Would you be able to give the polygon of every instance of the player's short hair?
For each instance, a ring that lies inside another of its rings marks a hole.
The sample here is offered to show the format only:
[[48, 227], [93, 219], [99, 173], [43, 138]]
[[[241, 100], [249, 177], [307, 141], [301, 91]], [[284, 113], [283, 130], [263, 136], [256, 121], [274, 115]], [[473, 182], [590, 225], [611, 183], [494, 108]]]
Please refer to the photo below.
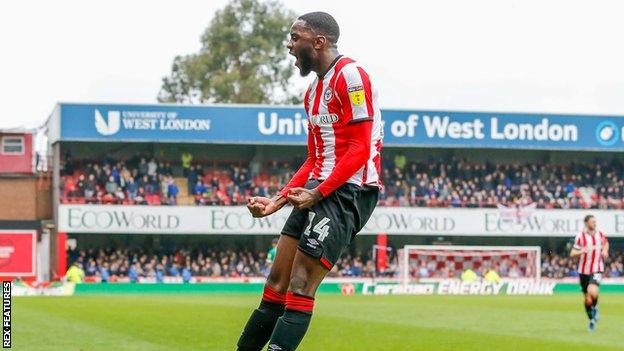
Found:
[[592, 218], [594, 218], [594, 215], [593, 215], [589, 214], [591, 215], [586, 215], [584, 218], [584, 223], [588, 223], [588, 221]]
[[333, 45], [337, 44], [340, 35], [340, 31], [339, 26], [337, 22], [334, 17], [327, 13], [318, 11], [319, 12], [312, 12], [302, 15], [297, 19], [304, 21], [312, 30], [325, 36]]

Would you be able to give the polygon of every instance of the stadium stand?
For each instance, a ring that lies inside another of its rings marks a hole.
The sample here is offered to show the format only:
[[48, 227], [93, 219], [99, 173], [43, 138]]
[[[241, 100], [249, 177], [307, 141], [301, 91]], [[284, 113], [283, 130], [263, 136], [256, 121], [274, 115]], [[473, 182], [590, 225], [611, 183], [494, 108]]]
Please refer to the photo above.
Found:
[[[171, 252], [152, 252], [141, 249], [117, 248], [102, 248], [85, 250], [67, 251], [71, 264], [76, 261], [85, 270], [86, 282], [98, 280], [114, 281], [120, 278], [129, 278], [134, 282], [138, 277], [161, 279], [166, 276], [184, 276], [218, 277], [261, 277], [266, 275], [270, 266], [266, 252], [261, 252], [226, 250], [221, 251], [213, 250], [200, 251], [195, 249], [185, 248], [178, 249]], [[374, 269], [373, 261], [359, 256], [344, 255], [329, 275], [336, 277], [372, 277]]]
[[[152, 278], [157, 280], [172, 276], [189, 277], [263, 277], [268, 273], [269, 264], [266, 259], [266, 252], [226, 250], [201, 250], [185, 247], [166, 252], [159, 252], [133, 248], [105, 248], [68, 251], [69, 263], [78, 262], [85, 271], [86, 281], [115, 281], [121, 278], [128, 278], [132, 281], [142, 278]], [[334, 277], [372, 277], [375, 272], [373, 261], [366, 255], [354, 255], [344, 254], [329, 274]], [[576, 262], [563, 253], [550, 252], [542, 254], [542, 278], [556, 278], [577, 277]], [[410, 269], [411, 276], [419, 278], [442, 278], [459, 277], [462, 271], [450, 271], [444, 267], [436, 266], [435, 261], [426, 262], [422, 261], [414, 264]], [[624, 253], [615, 251], [605, 263], [605, 278], [624, 277]], [[517, 263], [510, 261], [497, 263], [496, 270], [501, 277], [514, 277]], [[398, 274], [396, 256], [391, 256], [387, 270], [377, 272], [377, 276], [393, 277]], [[478, 270], [477, 274], [484, 275], [485, 270]]]
[[[469, 162], [463, 159], [453, 158], [449, 161], [408, 161], [400, 152], [393, 157], [386, 158], [383, 174], [384, 188], [380, 196], [380, 206], [461, 207], [465, 208], [532, 205], [538, 208], [550, 208], [621, 209], [624, 204], [624, 167], [620, 161], [559, 164], [532, 162], [528, 164], [515, 163]], [[98, 160], [75, 160], [65, 157], [61, 183], [61, 203], [80, 203], [174, 205], [243, 205], [249, 196], [271, 196], [284, 186], [299, 163], [295, 160], [283, 163], [273, 161], [261, 166], [220, 161], [192, 164], [182, 172], [182, 166], [143, 155], [126, 160], [116, 160], [109, 158]]]

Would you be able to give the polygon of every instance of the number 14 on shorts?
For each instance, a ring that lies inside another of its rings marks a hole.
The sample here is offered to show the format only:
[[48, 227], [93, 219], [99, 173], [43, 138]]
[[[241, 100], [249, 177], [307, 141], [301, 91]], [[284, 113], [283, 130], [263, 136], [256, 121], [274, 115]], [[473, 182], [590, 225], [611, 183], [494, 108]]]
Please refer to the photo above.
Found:
[[[318, 240], [322, 242], [326, 238], [329, 233], [329, 225], [330, 219], [324, 216], [311, 230], [318, 234]], [[310, 230], [312, 226], [316, 213], [309, 211], [309, 223], [304, 232], [304, 235], [310, 236]]]

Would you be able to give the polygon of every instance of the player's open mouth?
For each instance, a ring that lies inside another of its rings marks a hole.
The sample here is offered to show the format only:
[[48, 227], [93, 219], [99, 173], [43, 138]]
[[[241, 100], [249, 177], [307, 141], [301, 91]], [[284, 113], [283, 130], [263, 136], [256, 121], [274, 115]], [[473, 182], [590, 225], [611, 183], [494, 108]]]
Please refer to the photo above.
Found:
[[294, 65], [299, 68], [300, 68], [299, 64], [299, 60], [297, 56], [294, 52], [289, 52], [289, 54], [296, 58]]

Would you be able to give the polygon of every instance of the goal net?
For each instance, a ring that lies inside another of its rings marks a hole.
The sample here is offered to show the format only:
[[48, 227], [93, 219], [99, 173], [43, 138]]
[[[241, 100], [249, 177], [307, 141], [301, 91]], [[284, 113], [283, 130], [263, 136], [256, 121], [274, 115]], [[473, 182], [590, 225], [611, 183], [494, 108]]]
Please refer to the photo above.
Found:
[[483, 279], [489, 270], [494, 270], [501, 280], [520, 279], [532, 279], [539, 280], [541, 269], [541, 250], [539, 246], [441, 246], [415, 245], [406, 245], [398, 252], [399, 264], [399, 278], [406, 284], [423, 279], [430, 280], [461, 279], [462, 273], [470, 269], [477, 275], [476, 279]]

